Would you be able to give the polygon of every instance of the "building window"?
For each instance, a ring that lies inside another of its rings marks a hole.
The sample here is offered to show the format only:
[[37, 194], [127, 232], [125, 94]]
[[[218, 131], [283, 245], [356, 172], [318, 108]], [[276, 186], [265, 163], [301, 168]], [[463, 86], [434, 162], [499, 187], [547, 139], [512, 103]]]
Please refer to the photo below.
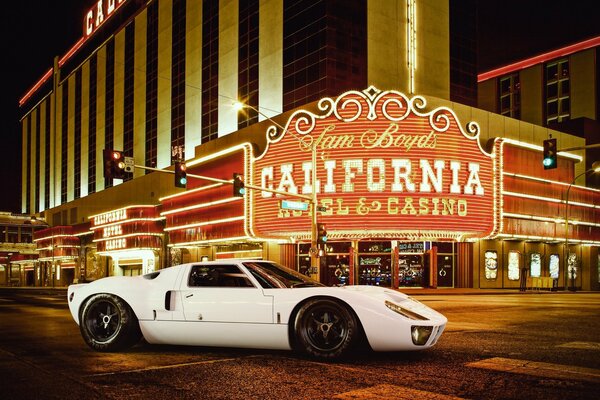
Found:
[[34, 199], [33, 210], [35, 213], [39, 212], [39, 208], [40, 200], [39, 202], [40, 186], [40, 172], [41, 168], [40, 161], [40, 145], [41, 131], [40, 133], [41, 125], [41, 113], [42, 107], [38, 107], [36, 114], [36, 142], [35, 155], [36, 159], [35, 178], [35, 186]]
[[[147, 35], [146, 39], [147, 43], [146, 52], [146, 130], [145, 157], [147, 167], [156, 167], [157, 163], [157, 134], [158, 130], [157, 126], [158, 94], [158, 2], [153, 2], [148, 6], [147, 23]], [[151, 172], [146, 169], [146, 173]]]
[[546, 80], [545, 90], [546, 108], [546, 124], [561, 122], [570, 118], [570, 84], [569, 59], [563, 59], [546, 64], [545, 76]]
[[171, 92], [171, 164], [178, 160], [185, 160], [185, 67], [186, 59], [185, 55], [186, 43], [186, 0], [173, 0], [172, 16], [173, 20], [172, 29], [172, 69]]
[[521, 256], [520, 252], [514, 250], [510, 250], [508, 254], [508, 279], [514, 281], [518, 281], [520, 278], [520, 271], [521, 267], [520, 266]]
[[45, 103], [46, 110], [45, 117], [45, 163], [44, 168], [45, 180], [44, 185], [45, 189], [44, 200], [44, 209], [47, 210], [50, 206], [50, 170], [51, 138], [51, 115], [50, 100], [46, 100]]
[[499, 114], [513, 118], [520, 119], [521, 115], [520, 83], [519, 74], [515, 73], [501, 78], [499, 80]]
[[61, 152], [62, 156], [61, 161], [61, 204], [67, 203], [68, 183], [68, 86], [68, 80], [65, 80], [62, 85], [62, 111], [61, 118], [62, 116], [61, 133]]
[[[134, 135], [134, 59], [135, 49], [134, 45], [135, 35], [135, 26], [133, 21], [125, 29], [125, 58], [124, 75], [123, 130], [123, 151], [125, 156], [133, 157]], [[132, 179], [131, 174], [126, 174], [123, 180], [126, 181]]]
[[25, 208], [24, 213], [30, 213], [31, 207], [30, 201], [31, 191], [31, 178], [30, 180], [31, 172], [31, 156], [32, 146], [31, 141], [32, 137], [31, 128], [32, 123], [31, 120], [31, 115], [30, 115], [23, 119], [23, 122], [26, 126], [26, 139], [27, 143], [23, 146], [27, 149], [26, 154], [26, 164], [27, 162], [26, 173], [25, 182], [24, 182], [26, 189]]
[[485, 278], [488, 280], [496, 280], [498, 272], [498, 255], [497, 251], [493, 250], [486, 250], [485, 253]]
[[533, 277], [541, 277], [541, 254], [539, 253], [531, 253], [530, 256], [530, 276]]
[[97, 56], [95, 53], [90, 59], [89, 86], [89, 109], [88, 132], [88, 194], [96, 193], [96, 126], [97, 116], [96, 109], [97, 103], [96, 99], [97, 93]]
[[82, 103], [82, 70], [78, 69], [75, 74], [75, 97], [74, 142], [74, 198], [77, 199], [81, 197], [81, 152], [82, 134], [81, 125]]
[[[549, 271], [550, 277], [554, 279], [558, 279], [559, 277], [559, 261], [560, 259], [559, 254], [551, 254], [549, 258]], [[600, 254], [599, 256], [599, 262], [600, 260]], [[600, 273], [600, 268], [599, 270], [599, 275]]]
[[366, 1], [324, 0], [284, 1], [283, 42], [283, 110], [287, 111], [323, 97], [336, 95], [348, 90], [367, 86], [367, 68]]
[[254, 108], [247, 108], [238, 114], [238, 129], [241, 129], [254, 123], [258, 122], [258, 113], [253, 109], [258, 109], [258, 81], [259, 77], [258, 70], [258, 52], [259, 0], [249, 0], [244, 2], [240, 3], [239, 18], [239, 46], [238, 61], [239, 65], [238, 70], [238, 98], [246, 104]]
[[[105, 149], [113, 149], [114, 143], [114, 100], [115, 66], [115, 47], [114, 36], [106, 43], [106, 63], [105, 98]], [[113, 185], [112, 179], [107, 179], [105, 182], [105, 188], [112, 187]]]
[[202, 143], [218, 138], [218, 61], [219, 29], [219, 16], [218, 1], [204, 1], [202, 13], [203, 18], [202, 27], [202, 74], [201, 139]]

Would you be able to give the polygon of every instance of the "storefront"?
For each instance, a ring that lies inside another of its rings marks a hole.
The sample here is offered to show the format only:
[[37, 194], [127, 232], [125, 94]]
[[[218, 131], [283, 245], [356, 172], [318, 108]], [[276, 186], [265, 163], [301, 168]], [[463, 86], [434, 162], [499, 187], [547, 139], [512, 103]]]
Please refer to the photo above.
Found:
[[[363, 241], [344, 241], [327, 243], [326, 251], [320, 259], [320, 282], [330, 286], [353, 284], [400, 288], [405, 287], [453, 287], [454, 262], [455, 258], [453, 242], [402, 242], [395, 240], [376, 241], [371, 239]], [[299, 271], [305, 274], [310, 274], [310, 243], [298, 244], [297, 266]]]
[[86, 229], [79, 226], [57, 226], [38, 231], [34, 236], [34, 241], [36, 244], [39, 257], [34, 273], [35, 279], [35, 286], [64, 286], [77, 281], [79, 277], [79, 270], [78, 266], [81, 244], [80, 236]]
[[93, 233], [93, 241], [96, 245], [96, 255], [110, 258], [110, 275], [129, 276], [136, 276], [155, 271], [160, 264], [161, 260], [160, 256], [163, 248], [163, 226], [162, 219], [158, 214], [157, 207], [153, 205], [141, 205], [137, 206], [130, 206], [95, 215], [90, 217], [91, 225], [90, 229]]

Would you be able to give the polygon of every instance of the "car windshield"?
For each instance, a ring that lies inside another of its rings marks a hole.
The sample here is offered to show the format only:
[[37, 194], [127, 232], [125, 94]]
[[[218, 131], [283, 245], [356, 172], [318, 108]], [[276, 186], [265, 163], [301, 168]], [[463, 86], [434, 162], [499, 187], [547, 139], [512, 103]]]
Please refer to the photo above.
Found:
[[259, 283], [264, 288], [293, 288], [315, 286], [325, 286], [320, 283], [306, 276], [295, 271], [274, 263], [257, 261], [253, 261], [251, 262], [244, 262], [244, 265]]

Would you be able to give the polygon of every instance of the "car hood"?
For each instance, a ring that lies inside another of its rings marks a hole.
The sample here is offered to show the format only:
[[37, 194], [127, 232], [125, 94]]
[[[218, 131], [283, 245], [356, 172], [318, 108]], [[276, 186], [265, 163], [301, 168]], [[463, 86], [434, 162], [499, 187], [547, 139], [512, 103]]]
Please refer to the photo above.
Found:
[[347, 286], [340, 288], [343, 290], [348, 291], [383, 304], [387, 301], [394, 303], [402, 307], [417, 313], [431, 320], [440, 321], [447, 321], [446, 317], [438, 312], [408, 295], [393, 289], [379, 287], [375, 286], [358, 285], [356, 286]]

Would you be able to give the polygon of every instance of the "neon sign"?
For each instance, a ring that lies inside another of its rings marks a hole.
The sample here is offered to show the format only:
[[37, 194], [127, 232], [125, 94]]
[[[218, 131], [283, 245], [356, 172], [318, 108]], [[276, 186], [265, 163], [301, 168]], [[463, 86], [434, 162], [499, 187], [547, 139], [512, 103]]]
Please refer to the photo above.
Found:
[[86, 14], [84, 20], [84, 35], [85, 37], [89, 36], [97, 30], [101, 25], [105, 21], [112, 16], [115, 12], [126, 0], [99, 0], [94, 7], [91, 8]]
[[[410, 240], [483, 238], [497, 234], [500, 224], [500, 177], [501, 163], [497, 155], [501, 141], [495, 141], [491, 153], [484, 150], [479, 143], [479, 126], [475, 123], [468, 123], [465, 132], [452, 110], [442, 107], [426, 112], [426, 100], [420, 96], [409, 98], [398, 91], [382, 91], [371, 87], [361, 92], [351, 91], [343, 94], [336, 99], [324, 98], [318, 104], [321, 116], [305, 110], [296, 111], [290, 118], [283, 132], [272, 126], [267, 133], [267, 148], [252, 163], [252, 180], [260, 186], [292, 193], [311, 194], [313, 190], [311, 153], [313, 148], [317, 153], [315, 190], [320, 204], [327, 209], [318, 215], [319, 222], [327, 223], [330, 237], [391, 237]], [[247, 217], [254, 233], [266, 237], [308, 238], [310, 234], [309, 211], [281, 210], [275, 197], [286, 198], [269, 192], [253, 191], [251, 198], [253, 212]]]
[[162, 218], [156, 217], [157, 211], [155, 206], [151, 205], [134, 205], [96, 215], [89, 217], [93, 223], [91, 229], [94, 233], [93, 242], [97, 243], [97, 252], [104, 253], [134, 248], [145, 249], [155, 249], [160, 247], [160, 242], [162, 235], [163, 226], [159, 222]]
[[120, 209], [93, 216], [93, 225], [96, 226], [127, 220], [127, 208], [122, 208], [124, 209]]

